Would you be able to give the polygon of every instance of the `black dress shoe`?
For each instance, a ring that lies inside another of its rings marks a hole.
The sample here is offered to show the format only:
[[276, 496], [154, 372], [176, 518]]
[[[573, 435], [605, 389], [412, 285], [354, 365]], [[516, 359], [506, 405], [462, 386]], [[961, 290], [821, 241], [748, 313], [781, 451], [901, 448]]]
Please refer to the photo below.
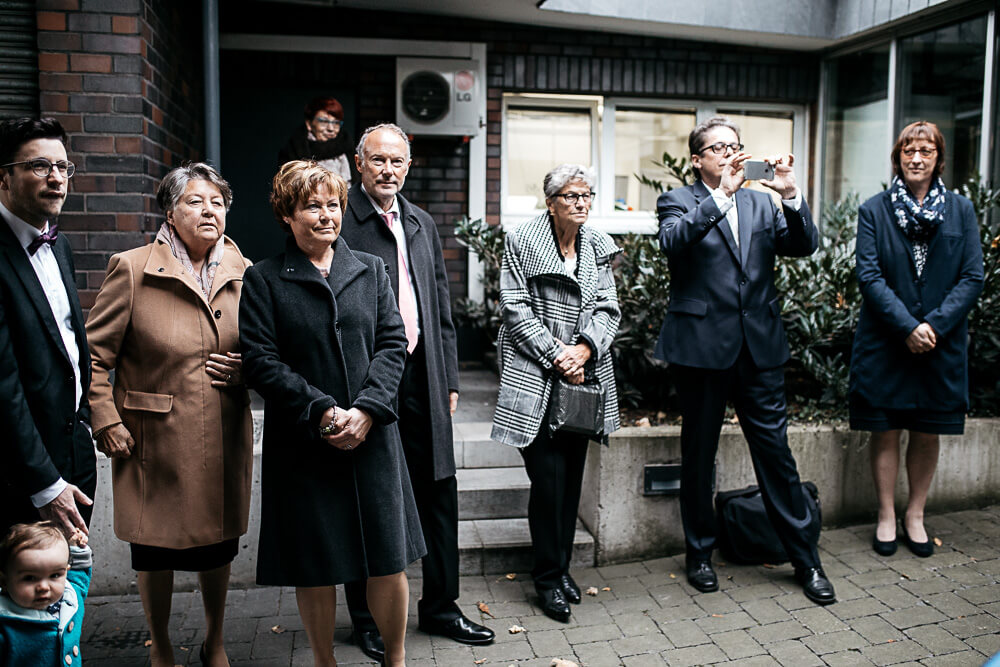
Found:
[[567, 601], [573, 604], [581, 604], [581, 591], [579, 587], [568, 573], [561, 576], [561, 589]]
[[799, 584], [802, 585], [805, 596], [816, 604], [827, 605], [836, 602], [836, 597], [834, 589], [821, 567], [812, 567], [808, 568], [796, 568], [795, 576]]
[[569, 621], [571, 614], [571, 610], [564, 594], [561, 588], [554, 588], [552, 589], [538, 590], [537, 592], [541, 600], [541, 606], [545, 615], [557, 621], [565, 623]]
[[897, 541], [895, 538], [889, 541], [882, 541], [878, 539], [876, 530], [876, 533], [873, 537], [872, 545], [873, 549], [878, 555], [885, 556], [892, 556], [897, 550]]
[[708, 560], [691, 561], [687, 564], [686, 571], [687, 580], [694, 588], [703, 593], [714, 592], [718, 590], [718, 580], [715, 572], [711, 564]]
[[384, 660], [385, 650], [383, 640], [377, 630], [367, 631], [362, 631], [354, 630], [351, 637], [351, 641], [359, 647], [365, 655], [372, 659], [380, 662]]
[[915, 555], [922, 558], [930, 557], [934, 552], [934, 543], [929, 539], [924, 542], [916, 542], [911, 540], [907, 532], [904, 520], [901, 524], [903, 541], [911, 552]]
[[484, 645], [492, 643], [494, 639], [494, 632], [490, 629], [474, 622], [462, 615], [445, 620], [429, 619], [420, 619], [418, 626], [420, 630], [433, 635], [443, 636], [464, 644], [477, 645]]

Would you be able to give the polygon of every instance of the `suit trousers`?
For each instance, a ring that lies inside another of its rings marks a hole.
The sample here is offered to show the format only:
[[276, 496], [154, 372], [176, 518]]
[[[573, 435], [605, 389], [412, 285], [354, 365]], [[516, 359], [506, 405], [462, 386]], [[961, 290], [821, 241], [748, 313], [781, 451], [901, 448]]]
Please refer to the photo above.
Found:
[[[74, 455], [71, 464], [73, 470], [63, 471], [63, 477], [67, 482], [75, 485], [92, 500], [94, 500], [97, 481], [93, 439], [87, 426], [78, 418], [73, 429]], [[23, 496], [11, 488], [0, 488], [0, 540], [5, 535], [11, 526], [18, 523], [30, 523], [39, 521], [41, 517], [38, 511], [32, 504], [29, 496]], [[89, 506], [77, 504], [78, 510], [89, 528], [94, 505]]]
[[806, 537], [811, 518], [801, 486], [796, 464], [787, 442], [787, 411], [783, 367], [760, 369], [754, 363], [745, 344], [734, 366], [727, 369], [705, 369], [674, 365], [682, 415], [682, 431], [681, 512], [686, 544], [686, 555], [689, 560], [709, 560], [716, 543], [716, 521], [713, 508], [714, 465], [727, 400], [732, 400], [743, 432], [749, 446], [752, 463], [768, 516], [794, 567], [816, 567], [820, 564], [816, 546]]
[[[427, 551], [421, 562], [423, 578], [422, 597], [417, 606], [420, 619], [451, 620], [461, 613], [455, 601], [459, 595], [458, 509], [457, 482], [454, 475], [441, 480], [434, 480], [429, 404], [427, 400], [428, 384], [422, 340], [407, 359], [398, 394], [398, 426]], [[367, 605], [365, 581], [346, 583], [345, 592], [354, 628], [358, 631], [375, 631], [376, 627]]]
[[520, 450], [530, 482], [528, 517], [534, 560], [532, 575], [537, 590], [549, 590], [559, 587], [561, 576], [568, 573], [573, 551], [576, 524], [588, 443], [587, 436], [561, 431], [550, 435], [546, 418], [542, 424], [538, 435], [530, 445]]

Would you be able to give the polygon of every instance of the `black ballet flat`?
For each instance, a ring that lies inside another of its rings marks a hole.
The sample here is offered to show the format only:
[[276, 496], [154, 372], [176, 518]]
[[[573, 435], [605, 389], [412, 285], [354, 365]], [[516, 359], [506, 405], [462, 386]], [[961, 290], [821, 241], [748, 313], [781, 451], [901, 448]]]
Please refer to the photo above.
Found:
[[930, 538], [924, 542], [916, 542], [911, 540], [907, 532], [904, 520], [901, 524], [903, 542], [913, 554], [919, 557], [924, 558], [930, 557], [934, 552], [934, 545]]
[[897, 539], [893, 539], [888, 541], [882, 541], [877, 538], [877, 530], [872, 539], [872, 548], [879, 556], [890, 556], [896, 553], [897, 549]]

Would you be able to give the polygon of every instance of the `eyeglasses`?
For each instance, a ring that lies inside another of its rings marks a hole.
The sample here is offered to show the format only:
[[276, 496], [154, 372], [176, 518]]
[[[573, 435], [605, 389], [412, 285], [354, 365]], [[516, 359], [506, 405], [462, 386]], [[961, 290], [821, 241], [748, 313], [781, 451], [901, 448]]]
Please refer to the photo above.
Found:
[[937, 148], [922, 148], [918, 149], [910, 148], [906, 148], [901, 151], [906, 158], [912, 158], [917, 153], [919, 153], [921, 157], [928, 158], [934, 156], [937, 152]]
[[579, 201], [583, 201], [584, 203], [588, 203], [597, 195], [592, 191], [588, 193], [578, 193], [572, 192], [553, 195], [562, 198], [568, 205], [575, 205]]
[[720, 155], [725, 153], [727, 149], [731, 149], [735, 153], [743, 150], [744, 145], [740, 143], [732, 143], [718, 142], [704, 147], [698, 151], [698, 155], [710, 149], [714, 154]]
[[324, 125], [335, 127], [342, 127], [343, 121], [331, 118], [315, 118], [314, 122]]
[[59, 170], [67, 179], [72, 178], [75, 172], [75, 166], [72, 162], [66, 161], [62, 161], [52, 162], [45, 158], [35, 158], [35, 159], [5, 164], [0, 166], [0, 168], [5, 168], [23, 164], [28, 165], [35, 175], [39, 177], [48, 177], [54, 168]]

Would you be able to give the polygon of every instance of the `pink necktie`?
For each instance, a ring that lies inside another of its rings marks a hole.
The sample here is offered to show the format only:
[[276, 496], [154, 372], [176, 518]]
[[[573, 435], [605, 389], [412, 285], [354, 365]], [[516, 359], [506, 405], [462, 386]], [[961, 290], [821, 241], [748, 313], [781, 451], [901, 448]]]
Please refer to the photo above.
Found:
[[[417, 308], [403, 251], [397, 240], [397, 251], [399, 282], [398, 295], [398, 308], [404, 323], [405, 331], [408, 342], [407, 347], [407, 353], [413, 353], [418, 341]], [[395, 216], [393, 212], [381, 214], [389, 229], [393, 229]]]

